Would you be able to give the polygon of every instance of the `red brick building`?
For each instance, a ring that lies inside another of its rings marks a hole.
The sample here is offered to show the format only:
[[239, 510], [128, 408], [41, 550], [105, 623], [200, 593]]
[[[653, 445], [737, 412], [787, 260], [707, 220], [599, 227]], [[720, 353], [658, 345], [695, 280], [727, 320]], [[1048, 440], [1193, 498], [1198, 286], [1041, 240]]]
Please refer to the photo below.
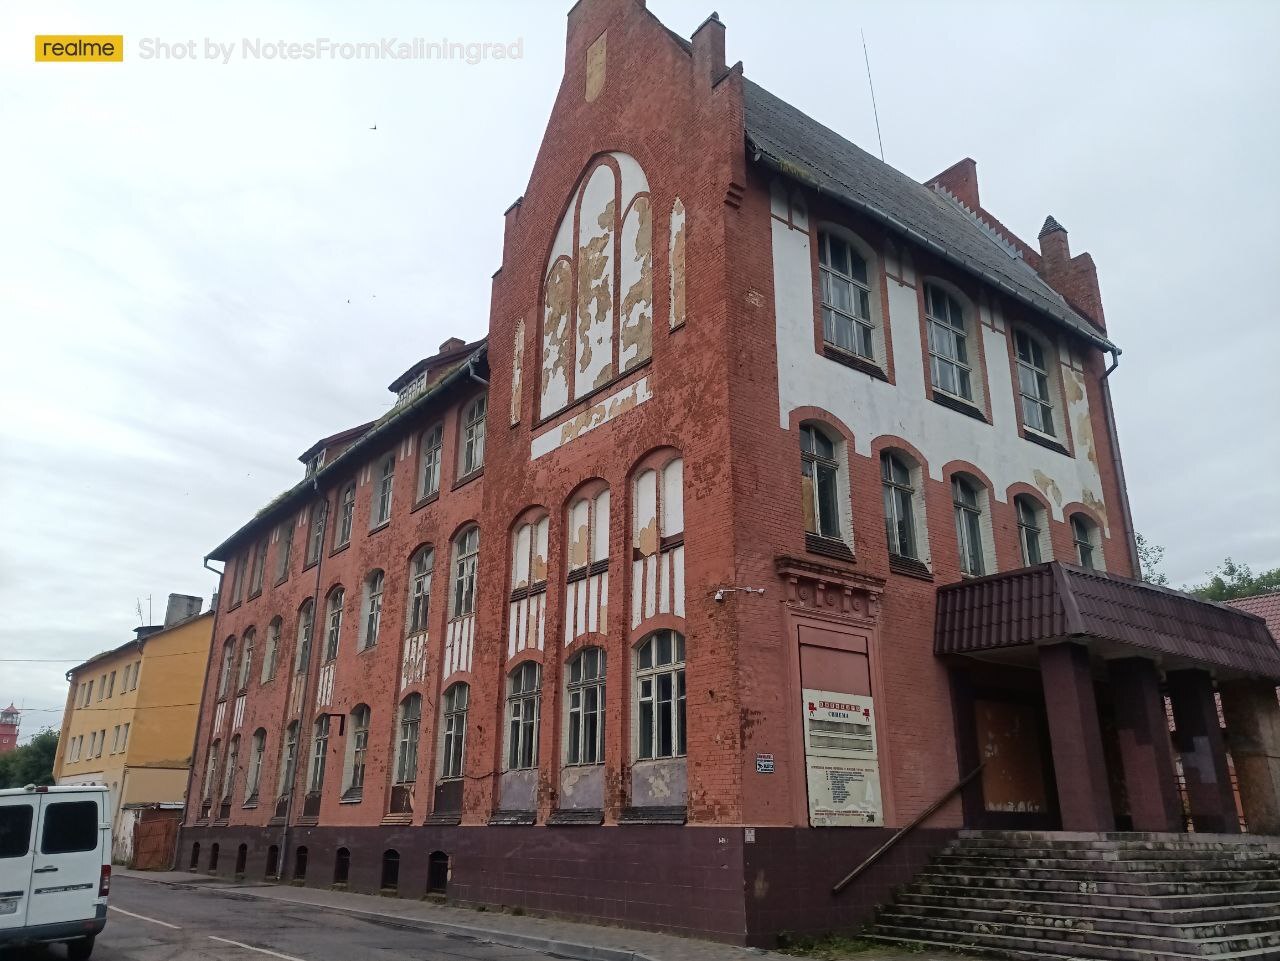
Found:
[[[307, 474], [209, 555], [226, 562], [180, 857], [199, 869], [483, 902], [766, 944], [777, 931], [834, 928], [861, 917], [959, 826], [1182, 830], [1185, 808], [1203, 829], [1238, 826], [1212, 695], [1265, 715], [1257, 695], [1280, 665], [1261, 620], [1135, 583], [1133, 539], [1106, 378], [1116, 366], [1090, 255], [1071, 255], [1066, 231], [1050, 217], [1033, 248], [982, 208], [971, 159], [921, 185], [877, 160], [725, 65], [725, 27], [713, 16], [687, 41], [666, 30], [637, 0], [581, 0], [569, 13], [565, 73], [525, 195], [510, 206], [486, 342], [450, 341], [391, 383], [397, 404], [379, 420], [322, 440], [303, 455]], [[941, 800], [941, 810], [837, 898], [830, 887], [878, 846]], [[1280, 817], [1262, 776], [1242, 792], [1250, 818]], [[1164, 695], [1170, 696], [1180, 741], [1166, 737]]]

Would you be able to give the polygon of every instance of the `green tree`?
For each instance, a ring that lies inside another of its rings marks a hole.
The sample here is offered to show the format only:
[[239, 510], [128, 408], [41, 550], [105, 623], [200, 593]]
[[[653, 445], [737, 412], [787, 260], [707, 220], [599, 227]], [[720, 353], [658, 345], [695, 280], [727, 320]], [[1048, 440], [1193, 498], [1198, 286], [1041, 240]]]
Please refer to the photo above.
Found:
[[1163, 560], [1165, 552], [1164, 548], [1149, 541], [1140, 533], [1136, 533], [1136, 543], [1140, 566], [1140, 573], [1141, 579], [1149, 583], [1161, 586], [1168, 586], [1168, 577], [1162, 570]]
[[1215, 570], [1208, 572], [1209, 582], [1191, 587], [1190, 592], [1206, 600], [1223, 601], [1254, 596], [1280, 590], [1280, 567], [1254, 575], [1249, 565], [1236, 563], [1230, 556]]
[[46, 727], [34, 736], [28, 743], [0, 757], [0, 788], [22, 787], [28, 784], [53, 785], [53, 769], [59, 736], [58, 732]]

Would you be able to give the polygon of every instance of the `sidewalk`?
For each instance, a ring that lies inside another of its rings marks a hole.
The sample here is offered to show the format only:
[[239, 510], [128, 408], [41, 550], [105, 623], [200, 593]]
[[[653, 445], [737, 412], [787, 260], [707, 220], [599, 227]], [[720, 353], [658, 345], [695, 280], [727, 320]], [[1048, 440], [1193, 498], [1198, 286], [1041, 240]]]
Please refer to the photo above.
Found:
[[[232, 890], [238, 895], [272, 901], [315, 906], [356, 916], [376, 917], [519, 948], [534, 950], [584, 961], [795, 961], [789, 956], [773, 952], [627, 929], [461, 908], [427, 902], [261, 882], [237, 882], [189, 872], [145, 872], [116, 867], [113, 875], [153, 883]], [[855, 954], [856, 961], [899, 961], [908, 957], [917, 961], [962, 961], [957, 954], [911, 953], [887, 948]]]

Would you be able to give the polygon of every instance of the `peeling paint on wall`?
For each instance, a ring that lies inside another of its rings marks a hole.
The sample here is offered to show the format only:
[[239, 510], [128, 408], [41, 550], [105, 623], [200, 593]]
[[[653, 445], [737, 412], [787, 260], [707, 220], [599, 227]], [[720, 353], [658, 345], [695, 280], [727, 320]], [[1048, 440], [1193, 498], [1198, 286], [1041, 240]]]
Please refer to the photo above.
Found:
[[606, 74], [606, 51], [607, 31], [599, 36], [589, 47], [586, 54], [586, 73], [585, 98], [587, 102], [594, 102], [599, 95], [604, 85]]
[[1045, 496], [1050, 498], [1057, 507], [1061, 508], [1063, 501], [1062, 493], [1056, 481], [1039, 469], [1033, 471], [1034, 484]]
[[669, 258], [670, 301], [669, 327], [674, 329], [684, 324], [686, 319], [685, 252], [685, 209], [681, 200], [677, 197], [672, 208], [670, 227]]
[[614, 325], [613, 268], [615, 224], [617, 217], [614, 195], [616, 179], [612, 167], [601, 163], [593, 171], [582, 194], [578, 228], [576, 321], [577, 325], [576, 365], [573, 392], [575, 400], [613, 378], [613, 329]]
[[514, 425], [520, 422], [521, 412], [522, 372], [525, 336], [525, 325], [523, 319], [517, 322], [513, 339], [510, 414], [510, 424]]
[[652, 398], [648, 377], [643, 378], [591, 406], [573, 418], [533, 438], [531, 444], [531, 457], [535, 459], [552, 451]]
[[571, 286], [572, 273], [570, 261], [561, 258], [552, 267], [544, 287], [543, 371], [541, 401], [541, 411], [544, 416], [564, 406], [568, 401], [568, 376], [566, 368], [566, 356], [569, 338], [569, 321], [572, 303]]
[[631, 369], [651, 356], [653, 308], [652, 249], [651, 207], [648, 196], [639, 196], [635, 200], [624, 222], [621, 239], [621, 289], [624, 293], [620, 309], [621, 324], [619, 361], [622, 371]]

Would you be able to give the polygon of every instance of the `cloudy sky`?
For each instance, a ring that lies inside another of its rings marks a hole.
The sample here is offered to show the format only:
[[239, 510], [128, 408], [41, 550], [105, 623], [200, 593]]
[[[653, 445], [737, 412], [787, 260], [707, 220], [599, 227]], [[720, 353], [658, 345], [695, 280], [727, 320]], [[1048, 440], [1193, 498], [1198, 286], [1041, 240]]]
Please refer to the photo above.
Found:
[[[448, 337], [483, 335], [505, 208], [522, 193], [561, 74], [567, 1], [502, 3], [334, 2], [110, 3], [10, 0], [0, 8], [0, 535], [0, 699], [29, 707], [23, 733], [58, 722], [71, 664], [127, 640], [150, 596], [159, 620], [169, 591], [209, 596], [217, 581], [201, 565], [202, 555], [302, 472], [295, 458], [318, 437], [380, 415], [392, 400], [384, 385]], [[921, 181], [967, 155], [977, 159], [984, 205], [1032, 243], [1046, 213], [1068, 226], [1074, 253], [1089, 249], [1098, 263], [1111, 335], [1126, 351], [1112, 382], [1137, 527], [1167, 549], [1166, 569], [1175, 584], [1197, 581], [1226, 554], [1260, 568], [1280, 565], [1279, 448], [1274, 225], [1279, 223], [1280, 71], [1274, 53], [1280, 5], [1270, 2], [848, 2], [781, 5], [761, 0], [716, 0], [734, 59], [756, 80], [872, 151], [876, 137], [858, 33], [867, 32], [887, 160]], [[347, 41], [413, 37], [520, 44], [520, 58], [503, 62], [290, 62], [243, 59], [244, 40], [302, 42], [318, 37]], [[123, 33], [127, 58], [122, 65], [33, 64], [34, 33]], [[650, 9], [687, 37], [711, 9], [678, 0], [651, 0]], [[235, 48], [230, 63], [205, 58], [205, 39]]]

